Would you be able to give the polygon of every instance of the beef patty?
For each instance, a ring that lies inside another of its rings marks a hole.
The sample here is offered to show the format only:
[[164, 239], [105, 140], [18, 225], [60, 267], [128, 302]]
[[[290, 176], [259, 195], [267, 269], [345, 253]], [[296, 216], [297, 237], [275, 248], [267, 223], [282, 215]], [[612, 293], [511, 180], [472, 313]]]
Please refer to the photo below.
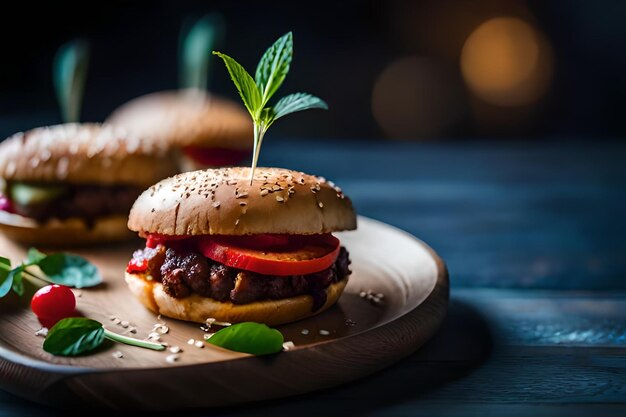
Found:
[[53, 199], [33, 204], [21, 205], [14, 201], [11, 202], [13, 213], [32, 218], [41, 223], [53, 218], [64, 219], [75, 217], [83, 219], [88, 224], [92, 224], [97, 218], [110, 215], [127, 214], [138, 196], [142, 193], [143, 189], [135, 186], [117, 185], [67, 185], [63, 192]]
[[325, 290], [333, 283], [339, 282], [350, 275], [350, 260], [347, 250], [342, 246], [334, 264], [322, 271], [308, 275], [277, 276], [265, 275], [230, 267], [212, 260], [193, 250], [166, 248], [161, 244], [154, 248], [146, 248], [135, 252], [132, 257], [138, 261], [147, 260], [147, 269], [145, 273], [163, 284], [165, 292], [174, 298], [185, 298], [193, 293], [223, 302], [229, 301], [235, 304], [244, 304], [267, 299], [282, 299], [307, 294], [313, 297], [313, 312], [325, 305], [327, 295]]

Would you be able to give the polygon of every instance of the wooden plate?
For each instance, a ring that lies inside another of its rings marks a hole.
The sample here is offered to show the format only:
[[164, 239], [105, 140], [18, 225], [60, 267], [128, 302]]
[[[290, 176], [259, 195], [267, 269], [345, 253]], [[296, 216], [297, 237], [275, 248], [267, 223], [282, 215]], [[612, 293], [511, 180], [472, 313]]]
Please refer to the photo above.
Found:
[[[295, 395], [348, 382], [384, 368], [414, 351], [432, 336], [444, 318], [448, 299], [448, 278], [444, 264], [430, 248], [409, 234], [377, 221], [359, 217], [359, 230], [338, 235], [350, 252], [353, 272], [345, 292], [337, 305], [319, 316], [278, 327], [287, 340], [296, 344], [294, 349], [267, 357], [258, 357], [224, 350], [207, 345], [201, 349], [187, 343], [189, 339], [203, 340], [204, 333], [198, 325], [165, 319], [170, 332], [162, 336], [162, 341], [179, 346], [184, 350], [176, 364], [165, 362], [169, 352], [158, 352], [110, 343], [95, 354], [74, 358], [53, 357], [42, 350], [43, 338], [34, 334], [41, 327], [28, 308], [29, 294], [20, 299], [11, 295], [0, 301], [0, 386], [6, 390], [35, 401], [65, 407], [125, 407], [160, 410], [181, 408], [219, 406]], [[123, 279], [124, 268], [132, 253], [141, 243], [135, 242], [122, 247], [77, 251], [98, 265], [105, 279], [104, 285], [94, 289], [76, 291], [80, 312], [103, 323], [108, 328], [121, 334], [136, 326], [136, 337], [145, 338], [152, 330], [158, 318], [142, 307], [129, 293]], [[0, 253], [16, 262], [24, 258], [25, 250], [0, 236]], [[359, 292], [370, 290], [384, 294], [383, 302], [377, 306], [360, 297]], [[113, 315], [132, 324], [126, 329], [110, 320]], [[124, 358], [114, 358], [113, 352], [123, 352]]]

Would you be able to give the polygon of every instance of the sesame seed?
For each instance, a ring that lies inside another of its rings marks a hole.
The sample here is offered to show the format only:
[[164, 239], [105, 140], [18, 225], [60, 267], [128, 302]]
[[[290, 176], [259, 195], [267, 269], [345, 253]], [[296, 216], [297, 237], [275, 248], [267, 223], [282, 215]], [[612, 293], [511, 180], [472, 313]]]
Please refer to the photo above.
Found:
[[309, 334], [309, 330], [307, 329], [302, 329], [301, 332], [302, 335], [307, 335]]
[[119, 323], [120, 325], [121, 321], [120, 319], [116, 317], [117, 318], [115, 318], [112, 320], [114, 324], [118, 325]]
[[208, 340], [216, 333], [208, 333], [204, 335], [204, 340]]
[[195, 347], [200, 348], [204, 348], [204, 342], [202, 341], [196, 341], [195, 343]]
[[261, 196], [265, 196], [270, 192], [266, 189], [262, 189], [260, 193]]
[[331, 335], [330, 334], [330, 332], [326, 330], [319, 330], [319, 334], [325, 336]]
[[122, 326], [120, 327], [127, 328], [129, 327], [129, 322], [127, 321], [121, 321], [120, 325]]
[[325, 207], [324, 206], [322, 202], [318, 202], [318, 206], [321, 208]]
[[171, 354], [166, 357], [166, 362], [169, 363], [173, 363], [177, 362], [180, 356], [177, 354]]
[[42, 337], [46, 337], [48, 333], [48, 328], [44, 327], [41, 328], [35, 332], [35, 335], [38, 336]]
[[221, 202], [217, 201], [213, 203], [212, 202], [212, 206], [215, 208], [219, 208], [220, 207], [220, 203]]
[[178, 346], [173, 346], [169, 348], [169, 350], [170, 352], [175, 354], [177, 353], [181, 353], [183, 350]]
[[279, 202], [284, 202], [284, 198], [282, 196], [278, 195], [277, 194], [276, 199]]
[[111, 316], [109, 317], [110, 321], [115, 321], [113, 320], [117, 319], [117, 316]]
[[112, 353], [112, 356], [117, 359], [121, 359], [125, 357], [121, 351], [116, 351]]
[[291, 341], [288, 341], [283, 343], [283, 350], [287, 351], [292, 349], [295, 348], [295, 344]]
[[187, 342], [187, 344], [192, 345], [196, 342], [195, 341], [194, 339], [189, 339]]

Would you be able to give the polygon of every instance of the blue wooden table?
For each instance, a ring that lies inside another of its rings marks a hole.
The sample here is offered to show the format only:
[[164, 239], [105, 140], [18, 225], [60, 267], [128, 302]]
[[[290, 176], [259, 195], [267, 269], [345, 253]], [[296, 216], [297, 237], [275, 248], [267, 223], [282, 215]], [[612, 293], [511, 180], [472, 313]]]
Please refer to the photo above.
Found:
[[[626, 416], [626, 199], [626, 146], [616, 143], [524, 142], [453, 142], [437, 144], [343, 141], [281, 141], [268, 138], [261, 158], [264, 165], [282, 166], [321, 174], [336, 181], [351, 196], [360, 214], [376, 218], [411, 232], [431, 245], [447, 262], [451, 276], [452, 292], [448, 317], [439, 334], [420, 351], [391, 368], [353, 384], [295, 398], [236, 408], [193, 412], [187, 415], [395, 415], [447, 416], [451, 415], [502, 416], [605, 415]], [[0, 416], [48, 416], [64, 414], [0, 392]]]

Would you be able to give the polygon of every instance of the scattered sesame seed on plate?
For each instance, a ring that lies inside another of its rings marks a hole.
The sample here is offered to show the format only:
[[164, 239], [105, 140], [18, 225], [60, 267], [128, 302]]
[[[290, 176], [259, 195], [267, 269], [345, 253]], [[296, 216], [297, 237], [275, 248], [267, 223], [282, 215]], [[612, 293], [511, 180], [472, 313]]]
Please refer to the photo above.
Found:
[[48, 328], [44, 327], [42, 327], [36, 331], [35, 334], [36, 336], [45, 337], [47, 336], [48, 332]]
[[180, 356], [177, 354], [171, 354], [166, 357], [166, 362], [169, 363], [173, 363], [177, 362]]
[[309, 333], [309, 330], [307, 329], [302, 329], [301, 332], [301, 334], [306, 335], [310, 334]]
[[205, 334], [204, 335], [204, 340], [208, 340], [216, 333], [207, 333]]
[[124, 328], [128, 328], [130, 323], [127, 321], [121, 321], [120, 325]]
[[319, 329], [319, 334], [325, 336], [330, 335], [330, 332], [326, 330], [322, 330], [324, 329], [320, 330]]
[[112, 353], [112, 356], [115, 358], [120, 359], [124, 358], [124, 354], [120, 351], [116, 351]]
[[295, 344], [291, 341], [288, 341], [283, 343], [283, 350], [287, 351], [292, 349], [295, 348]]
[[194, 345], [195, 341], [194, 339], [189, 339], [187, 342], [187, 344], [192, 345]]
[[170, 352], [175, 354], [180, 353], [183, 351], [179, 346], [173, 346], [169, 348], [169, 350]]

